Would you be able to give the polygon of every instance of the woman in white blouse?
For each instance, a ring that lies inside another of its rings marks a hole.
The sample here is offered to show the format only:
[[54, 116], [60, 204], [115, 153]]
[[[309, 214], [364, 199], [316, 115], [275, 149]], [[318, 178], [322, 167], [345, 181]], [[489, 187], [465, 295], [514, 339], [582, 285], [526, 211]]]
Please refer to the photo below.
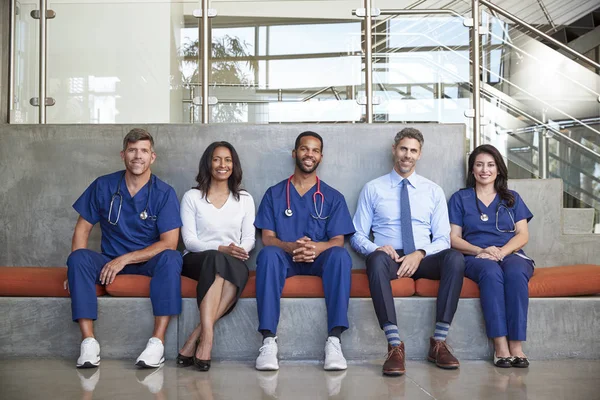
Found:
[[178, 355], [177, 362], [180, 366], [189, 366], [193, 364], [202, 371], [208, 371], [210, 367], [210, 357], [213, 341], [213, 328], [217, 320], [231, 311], [239, 298], [248, 280], [248, 269], [245, 263], [255, 244], [255, 208], [252, 196], [240, 188], [242, 177], [242, 168], [236, 151], [230, 143], [223, 141], [213, 143], [207, 147], [200, 160], [198, 174], [196, 178], [198, 185], [184, 194], [181, 202], [182, 236], [186, 249], [184, 253], [182, 275], [198, 281], [197, 290], [197, 300], [200, 313], [200, 322], [188, 338]]

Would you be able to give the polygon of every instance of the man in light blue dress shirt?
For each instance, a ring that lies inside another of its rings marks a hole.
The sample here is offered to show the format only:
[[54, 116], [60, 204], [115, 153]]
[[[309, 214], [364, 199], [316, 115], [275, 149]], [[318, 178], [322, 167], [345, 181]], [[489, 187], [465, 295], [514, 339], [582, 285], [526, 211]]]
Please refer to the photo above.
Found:
[[[366, 257], [367, 274], [376, 315], [388, 341], [388, 355], [382, 369], [385, 375], [401, 375], [405, 373], [404, 356], [404, 344], [400, 339], [390, 281], [402, 277], [410, 277], [414, 279], [426, 278], [440, 281], [437, 303], [435, 335], [430, 338], [428, 360], [445, 369], [458, 369], [459, 363], [447, 347], [445, 340], [458, 304], [464, 276], [464, 258], [461, 253], [450, 248], [450, 229], [446, 199], [443, 191], [438, 185], [415, 173], [415, 167], [420, 157], [424, 140], [421, 132], [413, 128], [405, 128], [395, 136], [393, 145], [394, 167], [390, 173], [369, 182], [362, 189], [353, 221], [356, 231], [350, 242], [354, 250]], [[372, 231], [374, 240], [369, 237]]]

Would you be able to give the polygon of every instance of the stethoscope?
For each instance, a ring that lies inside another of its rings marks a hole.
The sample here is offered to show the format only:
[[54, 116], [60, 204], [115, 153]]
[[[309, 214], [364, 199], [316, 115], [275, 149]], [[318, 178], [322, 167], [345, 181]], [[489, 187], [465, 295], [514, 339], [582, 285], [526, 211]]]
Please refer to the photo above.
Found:
[[[316, 216], [311, 214], [311, 217], [321, 220], [325, 220], [329, 218], [329, 216], [324, 217], [322, 216], [324, 203], [324, 196], [320, 189], [320, 179], [316, 176], [317, 187], [315, 192], [312, 197], [313, 197], [313, 203], [315, 211]], [[286, 189], [286, 193], [287, 207], [284, 212], [285, 216], [289, 217], [293, 217], [293, 212], [291, 208], [290, 191], [291, 180], [294, 175], [293, 175], [288, 178]], [[321, 196], [321, 202], [320, 209], [317, 209], [317, 196]]]
[[[124, 171], [119, 180], [117, 187], [117, 191], [112, 195], [109, 210], [108, 218], [108, 222], [112, 225], [117, 225], [119, 220], [122, 206], [123, 198], [122, 194], [120, 192], [120, 186], [124, 177], [125, 173]], [[151, 195], [152, 177], [151, 173], [150, 178], [148, 185], [148, 195], [146, 204], [144, 209], [139, 215], [142, 220], [145, 220], [149, 218], [148, 210], [149, 202]], [[115, 221], [111, 221], [111, 217], [112, 213], [113, 205], [116, 198], [119, 198], [119, 205], [117, 213], [117, 217]]]
[[[496, 229], [500, 232], [507, 233], [511, 233], [516, 231], [516, 226], [512, 214], [507, 206], [503, 202], [499, 201], [496, 208]], [[506, 208], [507, 213], [511, 220], [513, 225], [513, 228], [509, 230], [501, 230], [498, 225], [498, 217], [500, 208]], [[489, 220], [489, 216], [481, 211], [478, 200], [477, 194], [474, 188], [476, 206], [478, 211], [480, 215], [480, 219], [482, 222], [486, 222]]]

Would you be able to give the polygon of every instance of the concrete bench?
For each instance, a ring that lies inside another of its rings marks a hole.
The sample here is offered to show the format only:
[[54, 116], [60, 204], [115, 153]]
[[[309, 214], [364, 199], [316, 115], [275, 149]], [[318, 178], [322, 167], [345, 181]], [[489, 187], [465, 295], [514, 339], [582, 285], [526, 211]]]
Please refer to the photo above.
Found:
[[[76, 323], [70, 324], [70, 301], [63, 287], [66, 271], [65, 267], [0, 267], [0, 297], [0, 309], [0, 319], [10, 322], [0, 327], [0, 356], [44, 356], [77, 357], [79, 334]], [[600, 326], [597, 317], [584, 322], [581, 316], [597, 314], [600, 309], [600, 296], [555, 298], [561, 296], [595, 295], [600, 292], [600, 267], [591, 264], [537, 269], [530, 282], [530, 299], [528, 355], [534, 358], [560, 358], [569, 357], [600, 358], [600, 351], [593, 334]], [[107, 288], [98, 286], [99, 304], [99, 317], [96, 328], [104, 356], [111, 358], [133, 358], [143, 349], [144, 341], [141, 337], [151, 330], [153, 321], [149, 296], [150, 278], [143, 276], [120, 276]], [[283, 295], [281, 321], [278, 333], [280, 337], [280, 355], [282, 359], [322, 359], [323, 341], [326, 335], [326, 313], [320, 277], [297, 276], [287, 279]], [[434, 319], [438, 282], [422, 279], [415, 281], [409, 278], [403, 278], [392, 282], [397, 311], [409, 358], [424, 358]], [[256, 332], [257, 320], [254, 276], [251, 276], [236, 309], [217, 324], [213, 359], [250, 360], [254, 358], [262, 337]], [[372, 307], [366, 274], [360, 269], [353, 272], [349, 315], [351, 326], [343, 338], [343, 348], [348, 359], [364, 359], [379, 358], [386, 342], [378, 327]], [[466, 277], [449, 342], [461, 359], [477, 359], [489, 357], [492, 351], [486, 336], [478, 298], [479, 292], [476, 284]], [[170, 323], [167, 335], [166, 358], [174, 358], [179, 347], [199, 321], [195, 293], [196, 281], [182, 276], [183, 312]], [[553, 323], [552, 335], [546, 334], [543, 328]], [[576, 334], [577, 340], [564, 340]], [[558, 314], [562, 323], [554, 321]]]

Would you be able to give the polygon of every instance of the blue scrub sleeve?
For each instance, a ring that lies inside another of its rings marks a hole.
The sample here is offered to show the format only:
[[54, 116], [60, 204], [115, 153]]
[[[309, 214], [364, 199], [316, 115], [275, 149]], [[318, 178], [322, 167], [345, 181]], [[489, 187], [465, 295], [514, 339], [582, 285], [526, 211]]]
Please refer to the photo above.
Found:
[[327, 225], [327, 236], [330, 238], [341, 235], [347, 235], [356, 233], [344, 196], [340, 194], [335, 197], [330, 218]]
[[169, 186], [169, 189], [165, 196], [166, 198], [157, 214], [157, 227], [160, 234], [182, 227], [182, 223], [180, 215], [179, 202], [173, 188]]
[[456, 191], [451, 197], [448, 203], [449, 220], [451, 224], [463, 227], [464, 212], [464, 208], [463, 199], [459, 191]]
[[[98, 202], [98, 179], [96, 179], [84, 192], [73, 205], [73, 207], [80, 215], [83, 218], [88, 222], [93, 225], [100, 221], [101, 216], [99, 211]], [[115, 202], [115, 207], [118, 207], [118, 198]]]
[[[273, 202], [272, 188], [269, 188], [263, 197], [261, 202], [255, 219], [254, 224], [257, 229], [265, 229], [273, 231], [276, 231]], [[281, 200], [285, 202], [285, 199]]]
[[533, 217], [533, 215], [526, 205], [522, 198], [520, 197], [518, 193], [513, 191], [514, 199], [515, 197], [515, 202], [513, 207], [513, 211], [515, 216], [515, 223], [525, 219], [529, 222]]

